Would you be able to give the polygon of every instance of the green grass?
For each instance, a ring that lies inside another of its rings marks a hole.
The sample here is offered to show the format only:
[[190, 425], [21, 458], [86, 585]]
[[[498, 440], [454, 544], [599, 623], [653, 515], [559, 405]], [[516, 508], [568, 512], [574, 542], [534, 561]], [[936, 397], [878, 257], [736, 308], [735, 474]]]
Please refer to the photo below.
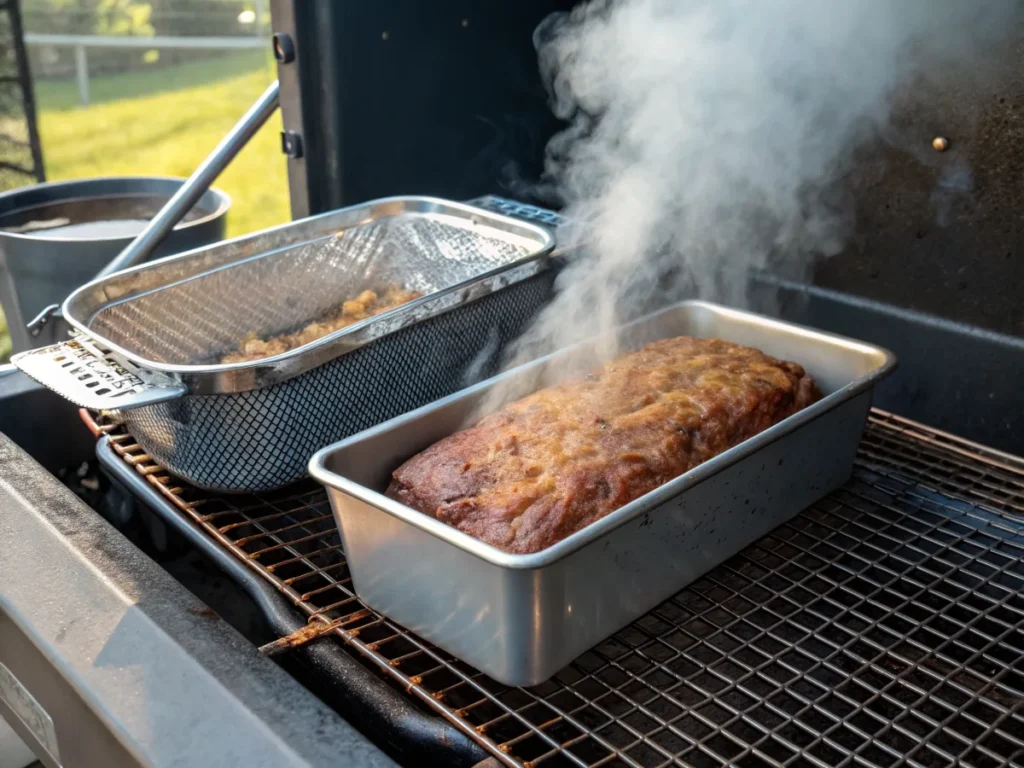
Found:
[[[188, 176], [224, 136], [274, 77], [268, 57], [262, 52], [252, 51], [168, 67], [141, 65], [134, 71], [90, 78], [90, 105], [80, 107], [75, 81], [37, 81], [36, 97], [39, 108], [39, 125], [48, 180], [61, 180], [110, 175], [161, 175]], [[272, 118], [231, 164], [215, 184], [233, 198], [227, 224], [229, 236], [246, 233], [289, 220], [286, 164], [279, 145], [280, 115]]]
[[[272, 58], [261, 50], [245, 50], [227, 54], [214, 58], [167, 66], [139, 64], [137, 69], [115, 74], [93, 74], [89, 79], [89, 106], [85, 107], [86, 111], [102, 104], [158, 95], [173, 91], [209, 86], [218, 82], [262, 71], [268, 84], [272, 73]], [[81, 111], [77, 83], [74, 78], [57, 80], [35, 80], [35, 93], [43, 109]]]
[[[90, 77], [90, 105], [81, 107], [75, 80], [40, 80], [34, 85], [47, 179], [53, 181], [113, 175], [165, 175], [187, 177], [225, 135], [273, 79], [272, 59], [262, 51], [244, 51], [212, 59], [164, 67], [140, 64], [134, 71]], [[290, 220], [285, 156], [280, 152], [281, 119], [278, 113], [265, 125], [214, 184], [233, 198], [226, 229], [229, 237], [273, 226]], [[11, 350], [6, 324], [0, 312], [0, 361], [6, 360]]]

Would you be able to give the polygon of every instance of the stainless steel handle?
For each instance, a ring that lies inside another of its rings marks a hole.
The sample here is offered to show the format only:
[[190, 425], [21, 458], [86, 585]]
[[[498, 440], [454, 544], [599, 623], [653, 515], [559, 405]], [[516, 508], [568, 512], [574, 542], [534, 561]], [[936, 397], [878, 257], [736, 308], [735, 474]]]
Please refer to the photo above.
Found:
[[196, 170], [192, 174], [132, 243], [95, 276], [100, 278], [133, 266], [145, 260], [207, 190], [224, 169], [277, 109], [279, 102], [279, 82], [274, 81]]
[[12, 363], [34, 380], [80, 407], [95, 411], [110, 410], [124, 410], [152, 405], [181, 397], [188, 391], [185, 385], [169, 376], [142, 368], [127, 360], [121, 358], [80, 334], [68, 341], [19, 353], [12, 357]]

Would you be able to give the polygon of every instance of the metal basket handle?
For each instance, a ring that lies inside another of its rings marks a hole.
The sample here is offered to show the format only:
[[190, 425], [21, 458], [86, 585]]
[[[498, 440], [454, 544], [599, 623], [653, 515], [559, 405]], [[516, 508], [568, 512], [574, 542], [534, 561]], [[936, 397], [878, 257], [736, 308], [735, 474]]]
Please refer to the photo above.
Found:
[[133, 363], [113, 355], [110, 351], [81, 335], [55, 345], [19, 352], [11, 361], [28, 376], [78, 406], [96, 411], [123, 410], [151, 405], [180, 397], [188, 391], [185, 385], [166, 375], [138, 367]]

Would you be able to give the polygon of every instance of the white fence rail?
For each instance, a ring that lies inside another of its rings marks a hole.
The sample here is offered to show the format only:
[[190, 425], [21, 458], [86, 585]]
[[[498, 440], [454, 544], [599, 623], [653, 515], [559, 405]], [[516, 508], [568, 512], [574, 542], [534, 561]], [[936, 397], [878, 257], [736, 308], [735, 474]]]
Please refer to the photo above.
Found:
[[84, 106], [89, 104], [88, 65], [87, 48], [195, 49], [221, 50], [262, 48], [268, 44], [263, 36], [180, 37], [168, 36], [117, 36], [69, 35], [38, 33], [26, 33], [23, 38], [27, 46], [59, 46], [72, 47], [75, 52], [75, 64], [80, 103]]

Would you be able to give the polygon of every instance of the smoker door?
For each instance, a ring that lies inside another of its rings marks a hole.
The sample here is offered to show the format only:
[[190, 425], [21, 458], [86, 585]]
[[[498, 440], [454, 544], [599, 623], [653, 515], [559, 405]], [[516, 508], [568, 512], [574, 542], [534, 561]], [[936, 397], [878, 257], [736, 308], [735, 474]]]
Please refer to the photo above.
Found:
[[289, 159], [293, 218], [373, 198], [410, 192], [462, 199], [498, 192], [514, 198], [527, 199], [541, 172], [544, 147], [558, 125], [548, 109], [532, 40], [534, 28], [552, 12], [572, 8], [569, 0], [521, 0], [483, 3], [466, 0], [355, 2], [274, 0], [271, 6], [274, 31], [292, 37], [296, 60], [279, 66], [285, 128], [300, 135], [302, 157]]
[[[852, 184], [856, 218], [844, 251], [817, 263], [804, 282], [760, 309], [841, 333], [864, 328], [869, 341], [894, 349], [902, 367], [880, 393], [882, 407], [1007, 450], [1024, 451], [1024, 416], [1015, 405], [1016, 383], [1024, 373], [1024, 188], [1020, 181], [1024, 160], [1024, 79], [1019, 77], [1024, 15], [1002, 44], [986, 50], [984, 60], [955, 62], [925, 82], [908, 83], [894, 98], [893, 131], [858, 154], [858, 165], [844, 183]], [[499, 2], [390, 0], [377, 3], [277, 0], [272, 4], [274, 28], [293, 37], [296, 60], [279, 66], [285, 127], [301, 137], [302, 157], [289, 160], [293, 214], [316, 212], [382, 195], [417, 192], [463, 198], [492, 192], [527, 201], [536, 196], [546, 142], [559, 125], [549, 112], [531, 39], [537, 24], [549, 14], [573, 5], [563, 0], [522, 0]], [[940, 154], [931, 145], [937, 136], [948, 138], [949, 148]]]

